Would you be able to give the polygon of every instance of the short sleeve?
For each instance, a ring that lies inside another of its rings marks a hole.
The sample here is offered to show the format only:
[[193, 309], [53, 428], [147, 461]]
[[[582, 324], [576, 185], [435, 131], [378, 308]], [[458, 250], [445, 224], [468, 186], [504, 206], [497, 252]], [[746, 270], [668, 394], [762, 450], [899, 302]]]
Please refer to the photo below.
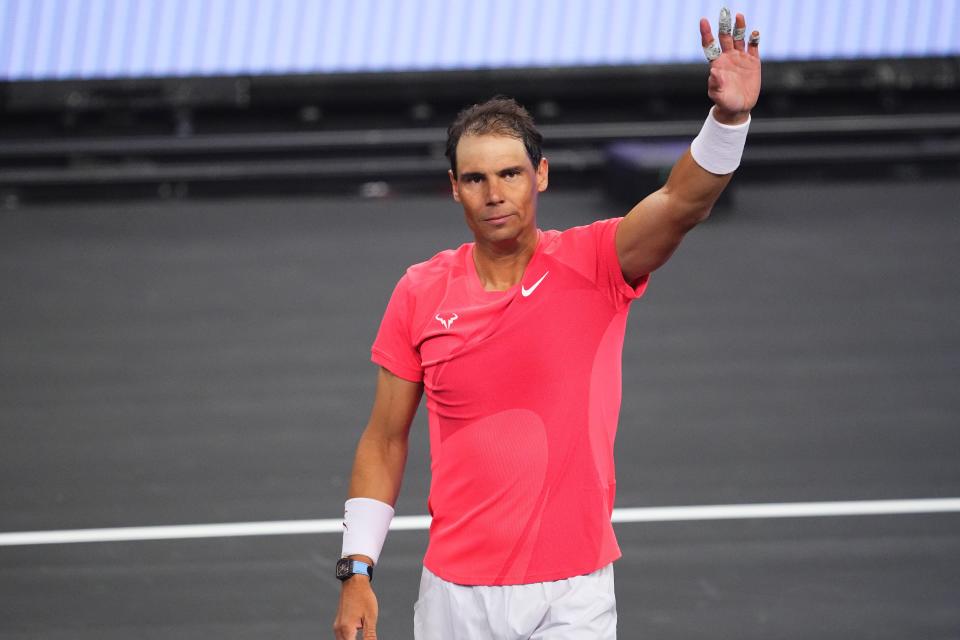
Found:
[[419, 354], [413, 342], [411, 328], [411, 318], [413, 310], [408, 277], [404, 276], [398, 282], [392, 294], [382, 319], [378, 332], [371, 349], [371, 360], [399, 377], [415, 382], [422, 381], [423, 371]]
[[566, 264], [594, 282], [596, 287], [610, 299], [615, 307], [619, 308], [642, 296], [646, 288], [649, 275], [645, 275], [632, 285], [624, 279], [616, 250], [615, 234], [622, 218], [612, 218], [595, 222], [589, 225], [571, 228], [560, 234], [560, 249], [558, 255]]
[[622, 269], [616, 250], [616, 232], [622, 217], [599, 221], [589, 226], [595, 229], [597, 242], [598, 272], [598, 286], [606, 290], [612, 299], [620, 305], [625, 305], [642, 296], [646, 289], [649, 279], [649, 274], [644, 275], [634, 283], [627, 282], [624, 278]]

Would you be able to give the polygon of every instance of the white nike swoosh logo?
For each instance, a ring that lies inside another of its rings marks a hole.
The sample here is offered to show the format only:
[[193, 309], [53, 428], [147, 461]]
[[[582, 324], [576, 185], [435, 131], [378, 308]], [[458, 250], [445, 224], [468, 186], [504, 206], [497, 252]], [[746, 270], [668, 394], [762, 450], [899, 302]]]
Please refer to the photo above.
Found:
[[529, 289], [521, 285], [521, 293], [523, 297], [529, 297], [545, 278], [548, 275], [549, 271], [546, 271], [537, 282], [532, 285]]

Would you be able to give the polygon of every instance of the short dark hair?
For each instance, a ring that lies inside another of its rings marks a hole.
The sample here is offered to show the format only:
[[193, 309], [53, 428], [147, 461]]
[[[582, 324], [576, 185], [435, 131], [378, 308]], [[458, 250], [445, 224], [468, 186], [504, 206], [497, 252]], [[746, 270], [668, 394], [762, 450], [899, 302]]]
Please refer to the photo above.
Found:
[[512, 98], [498, 95], [482, 103], [475, 104], [462, 110], [448, 129], [446, 148], [446, 155], [449, 159], [454, 176], [457, 176], [456, 149], [462, 135], [501, 135], [516, 138], [522, 142], [534, 168], [539, 166], [542, 155], [541, 147], [543, 135], [537, 130], [532, 117], [526, 109]]

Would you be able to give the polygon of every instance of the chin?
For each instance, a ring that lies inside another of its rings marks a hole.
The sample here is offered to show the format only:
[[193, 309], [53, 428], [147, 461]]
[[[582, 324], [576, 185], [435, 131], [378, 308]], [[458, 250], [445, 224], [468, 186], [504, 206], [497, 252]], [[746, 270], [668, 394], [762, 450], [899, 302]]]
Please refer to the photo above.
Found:
[[517, 218], [513, 218], [501, 227], [493, 227], [482, 221], [477, 222], [471, 225], [471, 230], [477, 240], [482, 240], [489, 243], [506, 243], [518, 241], [528, 230], [533, 231], [533, 225], [525, 222]]
[[488, 240], [500, 242], [517, 240], [522, 235], [523, 229], [515, 224], [508, 224], [499, 228], [487, 230], [484, 235]]

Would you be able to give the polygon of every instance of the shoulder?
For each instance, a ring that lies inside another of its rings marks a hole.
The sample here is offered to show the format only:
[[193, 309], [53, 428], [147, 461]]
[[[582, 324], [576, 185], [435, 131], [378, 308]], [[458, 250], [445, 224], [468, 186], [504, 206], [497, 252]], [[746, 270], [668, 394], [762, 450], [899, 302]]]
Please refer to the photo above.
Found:
[[596, 221], [590, 224], [572, 227], [562, 231], [551, 230], [543, 232], [544, 252], [549, 253], [584, 250], [588, 247], [594, 247], [606, 237], [613, 235], [622, 217], [615, 217]]
[[450, 273], [460, 268], [464, 261], [464, 255], [472, 248], [472, 243], [466, 243], [455, 249], [450, 249], [439, 252], [429, 259], [409, 266], [399, 282], [412, 293], [425, 292], [438, 283], [446, 281]]
[[559, 234], [561, 238], [571, 238], [587, 236], [592, 237], [600, 236], [616, 228], [623, 217], [616, 217], [598, 220], [589, 224], [570, 228], [564, 231]]

